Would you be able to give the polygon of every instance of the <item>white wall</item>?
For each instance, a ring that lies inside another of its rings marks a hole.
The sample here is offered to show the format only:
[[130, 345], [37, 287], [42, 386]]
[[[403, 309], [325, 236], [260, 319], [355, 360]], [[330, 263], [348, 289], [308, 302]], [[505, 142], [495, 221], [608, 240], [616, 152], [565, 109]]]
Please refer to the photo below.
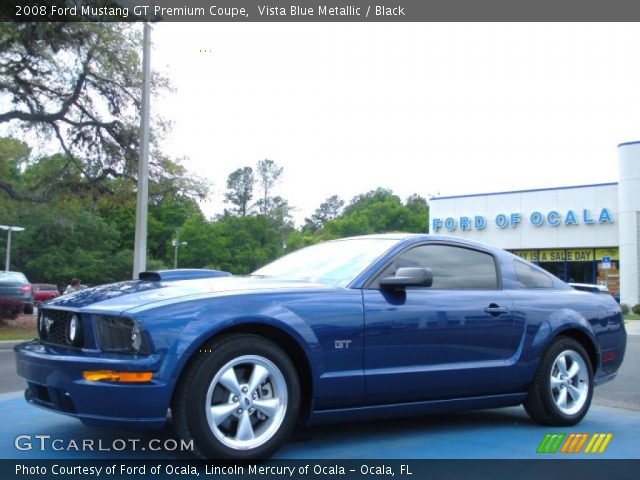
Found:
[[[432, 198], [430, 202], [430, 233], [453, 235], [490, 244], [507, 249], [614, 247], [619, 245], [618, 185], [604, 185], [541, 190], [456, 197]], [[443, 221], [449, 217], [455, 218], [458, 224], [460, 217], [467, 216], [472, 218], [478, 215], [485, 216], [487, 224], [483, 230], [472, 229], [465, 231], [458, 227], [453, 231], [448, 231], [443, 227], [436, 232], [433, 226], [433, 220], [439, 218]], [[530, 216], [535, 210], [546, 216], [550, 211], [557, 211], [560, 215], [560, 226], [551, 226], [545, 221], [541, 226], [535, 227], [530, 223]], [[520, 223], [514, 227], [498, 228], [495, 223], [495, 219], [498, 214], [504, 214], [508, 217], [513, 213], [519, 213], [521, 217]], [[603, 208], [607, 208], [613, 217], [613, 223], [598, 223], [598, 217]], [[565, 225], [564, 221], [569, 210], [574, 211], [578, 225]], [[594, 224], [585, 224], [583, 218], [583, 209], [588, 209]]]
[[640, 245], [639, 241], [640, 233], [640, 143], [634, 142], [627, 144], [621, 144], [618, 149], [620, 177], [619, 187], [620, 225], [620, 259], [621, 303], [625, 303], [631, 306], [640, 303]]

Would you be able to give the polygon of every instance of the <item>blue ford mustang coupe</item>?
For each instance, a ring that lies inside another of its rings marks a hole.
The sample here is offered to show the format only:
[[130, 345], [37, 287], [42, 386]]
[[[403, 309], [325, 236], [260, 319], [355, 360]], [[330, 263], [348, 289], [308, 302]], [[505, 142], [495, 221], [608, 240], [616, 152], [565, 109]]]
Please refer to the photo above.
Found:
[[178, 436], [193, 441], [199, 456], [238, 459], [268, 458], [298, 423], [346, 421], [523, 404], [534, 421], [557, 426], [577, 424], [588, 411], [595, 386], [612, 379], [622, 363], [627, 338], [619, 305], [610, 297], [577, 291], [543, 270], [502, 250], [452, 237], [392, 234], [349, 238], [315, 245], [292, 253], [244, 277], [213, 270], [180, 270], [143, 273], [139, 279], [79, 291], [44, 304], [38, 314], [39, 338], [16, 346], [18, 373], [27, 380], [26, 400], [35, 405], [74, 416], [89, 424], [144, 428], [164, 426], [169, 410]]

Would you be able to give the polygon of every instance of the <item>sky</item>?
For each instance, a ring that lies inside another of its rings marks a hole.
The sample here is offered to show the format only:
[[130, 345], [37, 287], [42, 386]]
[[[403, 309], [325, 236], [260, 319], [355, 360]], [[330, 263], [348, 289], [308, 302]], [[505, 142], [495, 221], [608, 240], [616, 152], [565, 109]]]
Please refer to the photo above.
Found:
[[167, 23], [153, 26], [151, 66], [169, 77], [176, 91], [152, 99], [152, 112], [173, 121], [172, 133], [162, 141], [166, 152], [175, 157], [186, 157], [184, 164], [192, 171], [212, 182], [211, 196], [200, 205], [208, 216], [223, 212], [227, 174], [268, 157], [284, 168], [283, 177], [275, 192], [295, 206], [294, 217], [299, 225], [328, 197], [335, 194], [346, 200], [378, 187], [390, 188], [403, 199], [414, 193], [427, 197], [609, 182], [618, 180], [617, 144], [640, 139], [640, 30], [636, 24], [498, 23], [250, 23]]

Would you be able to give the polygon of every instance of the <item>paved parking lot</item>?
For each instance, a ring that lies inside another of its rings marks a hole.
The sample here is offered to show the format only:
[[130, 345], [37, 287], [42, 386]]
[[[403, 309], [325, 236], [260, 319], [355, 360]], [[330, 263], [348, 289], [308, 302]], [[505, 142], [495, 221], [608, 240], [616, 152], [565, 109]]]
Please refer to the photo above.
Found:
[[[605, 452], [595, 455], [599, 458], [620, 459], [640, 459], [640, 412], [595, 405], [580, 425], [573, 428], [549, 428], [532, 423], [522, 408], [518, 407], [406, 419], [354, 424], [345, 424], [317, 427], [296, 432], [292, 440], [277, 453], [276, 458], [291, 459], [383, 459], [449, 459], [454, 458], [477, 459], [498, 458], [525, 459], [542, 458], [535, 451], [547, 432], [562, 433], [612, 433], [613, 437]], [[170, 428], [153, 432], [128, 431], [91, 427], [86, 427], [77, 420], [26, 405], [22, 398], [10, 398], [0, 400], [0, 409], [3, 413], [2, 440], [0, 447], [0, 458], [24, 459], [61, 458], [191, 458], [189, 453], [149, 450], [175, 439]], [[94, 451], [79, 452], [72, 449], [68, 451], [39, 450], [39, 440], [33, 436], [30, 441], [34, 449], [22, 451], [15, 448], [14, 440], [17, 435], [37, 435], [46, 434], [62, 439], [58, 446], [66, 446], [71, 439], [80, 444], [84, 439], [93, 440]], [[117, 438], [132, 444], [131, 439], [140, 447], [140, 451], [97, 451], [118, 445]], [[547, 458], [567, 458], [565, 454], [546, 454]]]

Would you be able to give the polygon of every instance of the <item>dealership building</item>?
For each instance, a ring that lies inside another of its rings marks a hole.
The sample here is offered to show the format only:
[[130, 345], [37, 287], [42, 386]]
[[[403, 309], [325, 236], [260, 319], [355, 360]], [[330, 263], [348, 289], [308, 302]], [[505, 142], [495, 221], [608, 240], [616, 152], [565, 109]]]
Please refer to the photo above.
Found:
[[430, 198], [430, 233], [453, 235], [501, 247], [536, 264], [568, 282], [605, 284], [622, 302], [632, 306], [640, 302], [640, 141], [618, 145], [619, 182], [517, 191], [463, 195]]

